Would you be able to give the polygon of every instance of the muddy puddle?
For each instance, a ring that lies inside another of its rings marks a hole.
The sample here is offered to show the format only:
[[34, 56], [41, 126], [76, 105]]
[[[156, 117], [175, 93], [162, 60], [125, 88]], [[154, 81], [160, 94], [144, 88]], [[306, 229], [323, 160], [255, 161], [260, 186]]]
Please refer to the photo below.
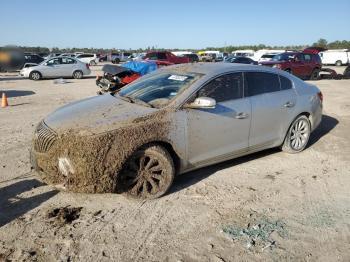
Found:
[[48, 212], [47, 217], [49, 219], [55, 224], [60, 225], [70, 224], [75, 220], [76, 220], [80, 217], [80, 213], [82, 209], [82, 207], [75, 207], [65, 206], [67, 207], [55, 208]]

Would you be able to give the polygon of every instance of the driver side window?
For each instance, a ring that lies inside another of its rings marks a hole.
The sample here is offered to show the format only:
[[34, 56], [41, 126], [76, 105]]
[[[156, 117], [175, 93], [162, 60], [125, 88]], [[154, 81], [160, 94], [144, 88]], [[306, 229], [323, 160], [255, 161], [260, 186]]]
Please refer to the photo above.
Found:
[[60, 58], [54, 58], [52, 59], [48, 61], [47, 60], [47, 65], [56, 65], [60, 64], [59, 59]]
[[218, 77], [208, 83], [198, 91], [197, 97], [209, 97], [215, 99], [217, 103], [235, 99], [239, 99], [243, 97], [243, 80], [242, 73], [232, 73], [224, 75]]

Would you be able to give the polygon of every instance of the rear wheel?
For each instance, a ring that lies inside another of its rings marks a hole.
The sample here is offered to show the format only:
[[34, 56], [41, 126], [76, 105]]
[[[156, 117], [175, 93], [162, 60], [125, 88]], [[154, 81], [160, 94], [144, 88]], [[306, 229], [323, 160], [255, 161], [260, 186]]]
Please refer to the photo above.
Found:
[[149, 199], [157, 198], [165, 194], [172, 184], [174, 178], [175, 172], [174, 164], [171, 156], [167, 150], [161, 146], [153, 144], [154, 145], [149, 145], [138, 150], [130, 157], [122, 171], [118, 177], [118, 184], [126, 195], [134, 198]]
[[73, 78], [78, 79], [82, 79], [83, 77], [83, 72], [79, 70], [77, 70], [73, 72]]
[[114, 59], [114, 63], [117, 64], [121, 63], [120, 62], [120, 60], [121, 59], [118, 58]]
[[318, 69], [314, 69], [312, 72], [311, 77], [310, 75], [310, 80], [318, 80], [319, 78], [320, 70]]
[[307, 116], [303, 115], [301, 115], [295, 119], [289, 129], [287, 133], [283, 144], [281, 149], [286, 152], [291, 153], [296, 153], [300, 152], [305, 149], [309, 139], [311, 131], [311, 125], [309, 120]]
[[336, 61], [335, 65], [338, 66], [342, 66], [342, 61], [338, 60], [339, 61]]
[[40, 80], [42, 76], [40, 72], [36, 71], [32, 71], [29, 76], [30, 79], [35, 81]]

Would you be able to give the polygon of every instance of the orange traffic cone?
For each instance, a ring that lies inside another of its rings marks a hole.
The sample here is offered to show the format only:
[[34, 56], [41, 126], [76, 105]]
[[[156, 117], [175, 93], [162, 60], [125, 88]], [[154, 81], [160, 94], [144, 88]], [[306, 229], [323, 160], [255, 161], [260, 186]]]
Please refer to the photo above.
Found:
[[3, 108], [8, 106], [8, 102], [7, 97], [5, 93], [2, 93], [2, 100], [1, 107]]

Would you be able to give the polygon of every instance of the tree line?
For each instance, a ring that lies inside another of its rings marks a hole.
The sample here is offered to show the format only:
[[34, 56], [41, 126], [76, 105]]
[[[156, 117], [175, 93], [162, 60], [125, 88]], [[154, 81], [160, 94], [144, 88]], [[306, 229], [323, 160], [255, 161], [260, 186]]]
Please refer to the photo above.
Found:
[[[321, 38], [316, 42], [310, 45], [297, 45], [277, 46], [273, 46], [261, 44], [255, 45], [242, 45], [236, 46], [232, 45], [221, 47], [209, 47], [202, 49], [186, 49], [195, 52], [203, 50], [218, 50], [218, 51], [231, 53], [232, 51], [246, 49], [256, 50], [263, 49], [272, 49], [295, 50], [301, 50], [307, 47], [314, 46], [321, 47], [329, 49], [350, 49], [350, 41], [344, 40], [338, 40], [333, 42], [329, 42], [325, 39]], [[185, 49], [170, 49], [158, 48], [153, 46], [149, 46], [146, 48], [123, 50], [101, 48], [75, 48], [77, 47], [69, 48], [62, 48], [54, 47], [50, 49], [46, 47], [42, 47], [38, 46], [36, 47], [20, 46], [24, 52], [39, 53], [72, 53], [76, 52], [93, 53], [101, 53], [101, 54], [113, 52], [124, 51], [135, 53], [145, 52], [153, 50], [164, 50], [179, 51]]]

